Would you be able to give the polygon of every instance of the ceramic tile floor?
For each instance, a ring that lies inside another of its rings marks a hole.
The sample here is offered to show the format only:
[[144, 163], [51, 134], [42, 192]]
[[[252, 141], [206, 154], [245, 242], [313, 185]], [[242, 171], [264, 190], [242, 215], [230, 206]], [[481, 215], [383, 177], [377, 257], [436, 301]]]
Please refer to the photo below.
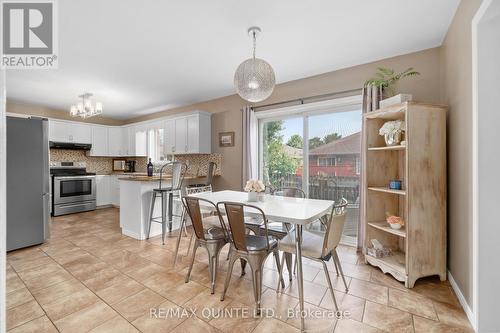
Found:
[[[265, 318], [246, 315], [253, 312], [253, 294], [250, 274], [240, 277], [240, 265], [236, 265], [225, 302], [219, 300], [227, 265], [225, 258], [227, 249], [222, 253], [215, 296], [210, 294], [206, 252], [198, 251], [190, 282], [184, 283], [188, 259], [186, 255], [189, 239], [182, 238], [180, 251], [182, 255], [174, 269], [171, 265], [176, 238], [174, 233], [162, 247], [159, 236], [143, 242], [121, 235], [119, 224], [119, 209], [110, 208], [90, 212], [53, 218], [51, 228], [51, 239], [43, 245], [8, 253], [7, 278], [7, 332], [219, 332], [298, 332], [299, 320], [288, 316], [289, 309], [297, 309], [298, 302], [295, 277], [278, 296], [274, 289], [278, 275], [271, 257], [265, 264], [262, 301], [264, 309], [272, 309]], [[333, 265], [329, 263], [337, 301], [341, 310], [350, 312], [349, 318], [336, 320], [328, 317], [334, 305], [326, 286], [326, 280], [319, 264], [305, 259], [304, 268], [306, 309], [324, 313], [327, 317], [308, 318], [305, 326], [310, 332], [472, 332], [469, 323], [448, 282], [440, 282], [438, 278], [420, 279], [412, 290], [405, 289], [401, 284], [379, 270], [364, 264], [363, 258], [352, 248], [341, 247], [339, 253], [350, 290], [345, 294], [342, 282], [335, 274]], [[191, 316], [189, 310], [195, 310], [196, 314]]]

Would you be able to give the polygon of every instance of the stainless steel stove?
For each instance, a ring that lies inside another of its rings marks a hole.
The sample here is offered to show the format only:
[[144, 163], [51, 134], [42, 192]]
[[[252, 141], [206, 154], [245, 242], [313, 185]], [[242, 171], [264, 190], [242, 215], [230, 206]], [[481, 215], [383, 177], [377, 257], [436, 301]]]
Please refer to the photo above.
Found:
[[96, 210], [96, 181], [95, 173], [86, 172], [86, 166], [85, 162], [50, 162], [50, 173], [52, 177], [51, 185], [52, 209], [52, 215], [56, 216], [92, 210]]

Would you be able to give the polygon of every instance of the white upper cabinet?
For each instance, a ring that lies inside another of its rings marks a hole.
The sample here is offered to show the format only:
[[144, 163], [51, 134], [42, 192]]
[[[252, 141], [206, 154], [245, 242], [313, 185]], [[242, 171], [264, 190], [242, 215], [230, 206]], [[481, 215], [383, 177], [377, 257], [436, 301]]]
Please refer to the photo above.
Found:
[[104, 126], [92, 126], [92, 147], [89, 152], [89, 156], [108, 156], [108, 127]]
[[165, 120], [164, 125], [165, 145], [164, 144], [166, 154], [174, 154], [175, 152], [175, 120]]
[[152, 122], [137, 123], [132, 125], [118, 126], [90, 125], [76, 122], [49, 120], [49, 140], [57, 142], [82, 143], [92, 143], [92, 149], [88, 152], [88, 156], [131, 157], [139, 157], [144, 156], [155, 157], [163, 160], [166, 155], [211, 153], [211, 116], [208, 112], [198, 111], [186, 116], [180, 116], [163, 119]]
[[201, 112], [187, 116], [164, 121], [165, 137], [165, 149], [167, 154], [186, 154], [211, 153], [211, 115], [203, 112]]
[[187, 119], [188, 118], [185, 117], [181, 118], [175, 119], [175, 139], [174, 154], [184, 154], [188, 152], [187, 139]]
[[121, 127], [109, 127], [108, 130], [108, 155], [111, 156], [120, 156], [124, 155], [123, 146], [123, 142], [122, 144], [123, 138], [123, 131]]
[[132, 156], [147, 156], [147, 130], [139, 126], [130, 126], [129, 147], [129, 151]]
[[69, 122], [50, 120], [49, 125], [49, 141], [59, 142], [74, 143], [81, 143], [90, 144], [92, 141], [92, 131], [90, 125], [73, 122]]

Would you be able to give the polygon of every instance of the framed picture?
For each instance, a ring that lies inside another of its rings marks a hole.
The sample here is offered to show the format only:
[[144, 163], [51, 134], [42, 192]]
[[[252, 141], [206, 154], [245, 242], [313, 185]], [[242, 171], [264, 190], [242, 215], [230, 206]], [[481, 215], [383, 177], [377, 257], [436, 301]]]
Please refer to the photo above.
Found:
[[222, 147], [233, 147], [234, 145], [234, 138], [235, 132], [220, 132], [219, 135], [219, 146]]

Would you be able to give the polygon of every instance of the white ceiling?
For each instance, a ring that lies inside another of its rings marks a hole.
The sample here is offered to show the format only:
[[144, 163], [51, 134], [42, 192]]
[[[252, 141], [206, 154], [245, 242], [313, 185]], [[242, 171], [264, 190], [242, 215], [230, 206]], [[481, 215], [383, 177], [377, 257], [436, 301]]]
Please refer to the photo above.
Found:
[[246, 32], [248, 26], [259, 25], [263, 31], [257, 42], [257, 56], [266, 60], [274, 67], [278, 84], [284, 82], [397, 55], [438, 46], [442, 41], [460, 0], [317, 0], [313, 1], [293, 0], [264, 0], [246, 1], [224, 0], [151, 0], [147, 1], [127, 0], [59, 0], [59, 70], [9, 70], [7, 76], [7, 97], [13, 99], [66, 110], [83, 91], [94, 92], [95, 99], [103, 102], [105, 116], [122, 119], [233, 94], [233, 76], [238, 64], [251, 55], [251, 41]]

